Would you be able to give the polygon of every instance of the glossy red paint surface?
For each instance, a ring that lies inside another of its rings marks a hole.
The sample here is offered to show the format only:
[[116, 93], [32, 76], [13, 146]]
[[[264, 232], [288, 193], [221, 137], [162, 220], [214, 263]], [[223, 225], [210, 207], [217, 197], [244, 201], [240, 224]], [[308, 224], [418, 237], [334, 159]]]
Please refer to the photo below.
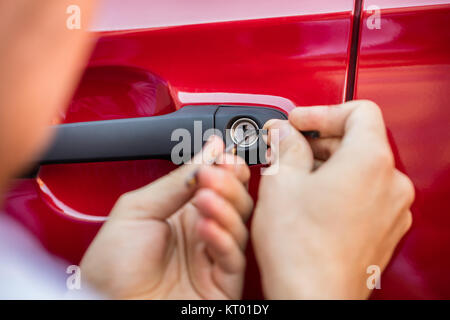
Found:
[[[59, 120], [66, 122], [88, 121], [164, 114], [188, 104], [217, 103], [268, 105], [288, 112], [296, 105], [331, 104], [342, 102], [344, 96], [352, 6], [351, 1], [345, 1], [346, 11], [294, 17], [204, 24], [102, 34], [90, 60], [88, 68], [68, 110]], [[88, 164], [42, 166], [38, 179], [21, 181], [9, 194], [6, 203], [6, 211], [21, 220], [36, 234], [50, 251], [71, 261], [77, 263], [117, 198], [122, 193], [147, 184], [173, 169], [174, 165], [166, 161], [148, 160]], [[249, 298], [262, 298], [256, 265], [250, 247], [248, 251], [249, 262], [244, 297]], [[255, 200], [259, 179], [259, 168], [252, 168], [250, 191]]]
[[66, 123], [89, 121], [106, 120], [161, 115], [175, 111], [175, 106], [168, 88], [167, 82], [150, 72], [133, 68], [118, 66], [101, 66], [87, 69], [79, 86], [68, 108], [69, 111], [64, 113], [61, 117], [60, 121]]
[[[382, 290], [375, 291], [373, 298], [382, 299], [410, 298], [414, 299], [427, 298], [450, 299], [450, 114], [450, 4], [437, 6], [416, 6], [408, 8], [381, 9], [381, 28], [370, 30], [367, 26], [367, 20], [372, 12], [364, 14], [362, 28], [356, 91], [356, 98], [371, 99], [378, 103], [382, 109], [395, 153], [398, 167], [412, 179], [416, 189], [416, 199], [413, 209], [414, 223], [382, 277]], [[379, 5], [379, 1], [371, 0], [365, 3], [366, 9], [371, 5]], [[409, 1], [415, 3], [424, 2], [433, 3], [433, 1]]]

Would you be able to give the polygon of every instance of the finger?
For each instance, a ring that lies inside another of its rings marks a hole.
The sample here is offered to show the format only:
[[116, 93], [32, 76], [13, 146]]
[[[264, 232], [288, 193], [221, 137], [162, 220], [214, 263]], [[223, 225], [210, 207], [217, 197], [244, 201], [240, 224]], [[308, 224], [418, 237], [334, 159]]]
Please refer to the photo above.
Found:
[[244, 250], [247, 242], [248, 234], [247, 230], [244, 224], [244, 220], [230, 203], [218, 195], [214, 191], [207, 189], [200, 189], [196, 194], [192, 201], [193, 205], [197, 208], [199, 213], [205, 218], [213, 220], [219, 224], [225, 231], [229, 232], [242, 249]]
[[312, 151], [305, 137], [288, 122], [290, 121], [284, 120], [272, 119], [265, 124], [264, 129], [268, 129], [268, 141], [271, 151], [271, 164], [278, 162], [282, 165], [294, 166], [305, 172], [310, 172], [313, 167], [313, 156]]
[[297, 130], [306, 131], [315, 130], [319, 131], [321, 137], [339, 137], [343, 135], [343, 130], [342, 123], [345, 123], [347, 115], [342, 109], [342, 107], [336, 106], [313, 106], [311, 107], [298, 107], [291, 111], [289, 115], [289, 121]]
[[185, 184], [191, 174], [203, 166], [202, 163], [206, 160], [215, 158], [224, 148], [223, 140], [213, 135], [205, 145], [201, 152], [192, 159], [191, 164], [181, 166], [167, 175], [142, 188], [126, 193], [120, 197], [111, 213], [116, 216], [120, 216], [138, 218], [150, 218], [163, 220], [167, 218], [190, 200], [197, 188], [196, 185], [192, 186]]
[[335, 151], [332, 156], [319, 170], [329, 175], [327, 167], [334, 171], [335, 164], [339, 166], [341, 171], [347, 174], [360, 174], [373, 175], [374, 171], [380, 168], [389, 168], [393, 162], [393, 158], [387, 138], [386, 131], [380, 109], [373, 102], [361, 100], [362, 101], [353, 101], [339, 106], [333, 107], [336, 111], [322, 114], [335, 115], [340, 112], [340, 116], [328, 116], [335, 121], [328, 122], [330, 127], [328, 132], [335, 136], [343, 135], [340, 146]]
[[[343, 108], [348, 114], [346, 121], [344, 124], [344, 136], [342, 140], [343, 146], [357, 146], [358, 144], [367, 146], [367, 143], [371, 143], [371, 150], [379, 144], [387, 146], [388, 144], [386, 130], [382, 114], [380, 108], [374, 103], [370, 101], [363, 100], [359, 101], [353, 101], [344, 105]], [[359, 143], [351, 143], [356, 140]]]
[[381, 268], [383, 270], [389, 262], [396, 248], [401, 240], [410, 229], [412, 224], [412, 215], [410, 210], [404, 210], [399, 216], [396, 222], [392, 226], [386, 233], [385, 237], [387, 241], [385, 241], [382, 250], [383, 254], [381, 258], [377, 263]]
[[415, 197], [415, 191], [414, 186], [410, 178], [400, 171], [395, 168], [394, 175], [393, 191], [395, 198], [401, 200], [402, 205], [402, 209], [409, 209], [414, 201]]
[[407, 213], [405, 214], [405, 218], [403, 222], [402, 228], [403, 230], [403, 234], [400, 236], [402, 237], [409, 231], [412, 225], [413, 221], [412, 213], [411, 210], [407, 210]]
[[400, 215], [393, 229], [390, 233], [391, 240], [395, 247], [398, 243], [404, 236], [409, 230], [411, 228], [413, 220], [411, 211], [408, 209], [409, 210], [404, 210]]
[[215, 263], [226, 273], [241, 273], [245, 268], [245, 257], [237, 242], [233, 239], [229, 233], [224, 230], [215, 222], [209, 219], [200, 219], [197, 228], [199, 236], [206, 243], [208, 254]]
[[314, 158], [317, 159], [324, 161], [329, 160], [330, 156], [334, 154], [339, 147], [341, 142], [341, 138], [321, 138], [317, 139], [308, 139], [308, 141], [310, 145], [313, 152]]
[[412, 219], [411, 206], [414, 200], [415, 194], [414, 186], [411, 180], [404, 174], [398, 170], [395, 170], [393, 176], [392, 191], [391, 195], [393, 199], [393, 203], [397, 204], [396, 208], [399, 213], [394, 222], [391, 233], [393, 237], [393, 241], [398, 242], [410, 228], [412, 223]]
[[361, 131], [374, 130], [379, 133], [385, 133], [384, 125], [380, 110], [377, 105], [370, 101], [364, 100], [355, 100], [340, 105], [330, 106], [299, 107], [291, 111], [289, 115], [289, 120], [296, 129], [305, 131], [312, 130], [316, 130], [320, 132], [321, 137], [340, 137], [349, 132], [355, 130], [359, 134]]
[[239, 156], [233, 155], [229, 153], [223, 153], [218, 156], [216, 163], [219, 167], [234, 173], [237, 178], [243, 183], [247, 183], [250, 178], [250, 170], [247, 164], [244, 159]]
[[198, 170], [197, 177], [197, 182], [198, 188], [205, 188], [213, 190], [219, 195], [223, 197], [233, 205], [243, 217], [249, 216], [253, 208], [253, 201], [251, 197], [248, 193], [244, 185], [238, 180], [234, 174], [230, 172], [215, 166], [204, 166]]

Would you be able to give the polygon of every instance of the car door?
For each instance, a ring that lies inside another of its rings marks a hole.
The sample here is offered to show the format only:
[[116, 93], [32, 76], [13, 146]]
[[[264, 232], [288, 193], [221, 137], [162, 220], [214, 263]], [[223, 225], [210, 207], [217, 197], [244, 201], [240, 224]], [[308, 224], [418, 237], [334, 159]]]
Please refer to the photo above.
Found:
[[[54, 121], [61, 123], [80, 123], [130, 118], [155, 117], [170, 114], [187, 106], [215, 105], [269, 107], [286, 113], [296, 106], [337, 104], [355, 98], [374, 99], [383, 110], [398, 168], [408, 174], [416, 185], [417, 199], [413, 207], [414, 227], [401, 244], [382, 278], [382, 289], [374, 293], [373, 298], [449, 298], [450, 280], [444, 269], [450, 270], [448, 225], [449, 155], [448, 67], [449, 61], [448, 32], [449, 6], [440, 1], [374, 1], [346, 0], [324, 1], [257, 0], [138, 1], [107, 0], [100, 8], [92, 29], [99, 37], [82, 79], [68, 108]], [[40, 240], [47, 249], [73, 263], [77, 264], [120, 194], [144, 185], [171, 171], [176, 166], [167, 160], [155, 159], [42, 165], [36, 177], [18, 180], [7, 196], [6, 211], [24, 223]], [[244, 294], [244, 298], [262, 298], [260, 282], [251, 246], [247, 250], [248, 264]], [[253, 166], [249, 190], [256, 201], [260, 167]]]
[[450, 295], [450, 207], [450, 94], [450, 1], [429, 0], [421, 1], [365, 0], [362, 12], [360, 40], [356, 81], [354, 94], [356, 99], [370, 99], [378, 103], [383, 112], [391, 145], [394, 151], [397, 167], [412, 179], [416, 190], [416, 200], [412, 209], [414, 222], [411, 229], [402, 242], [388, 267], [383, 274], [381, 284], [382, 290], [375, 290], [373, 298], [384, 299], [434, 299], [448, 299]]

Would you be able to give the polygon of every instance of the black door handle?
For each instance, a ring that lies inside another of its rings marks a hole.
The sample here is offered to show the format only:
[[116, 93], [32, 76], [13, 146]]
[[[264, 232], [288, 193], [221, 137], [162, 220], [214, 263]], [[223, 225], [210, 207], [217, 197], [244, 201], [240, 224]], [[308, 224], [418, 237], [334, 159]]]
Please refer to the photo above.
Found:
[[[220, 130], [224, 137], [230, 134], [228, 129], [238, 120], [244, 118], [252, 120], [261, 129], [267, 120], [275, 118], [280, 119], [287, 119], [286, 115], [281, 111], [266, 107], [211, 105], [186, 106], [175, 112], [161, 116], [65, 124], [56, 126], [57, 133], [52, 145], [39, 161], [40, 164], [91, 162], [142, 159], [170, 159], [172, 150], [179, 141], [172, 141], [171, 137], [174, 130], [183, 128], [189, 131], [194, 137], [194, 121], [201, 121], [203, 131], [214, 128]], [[252, 152], [258, 153], [260, 149], [266, 147], [261, 138], [259, 142], [251, 146], [240, 148], [241, 154], [244, 150], [247, 159]], [[195, 145], [192, 140], [191, 150], [192, 154], [199, 151], [194, 149]], [[258, 158], [256, 163], [264, 163], [264, 159]]]

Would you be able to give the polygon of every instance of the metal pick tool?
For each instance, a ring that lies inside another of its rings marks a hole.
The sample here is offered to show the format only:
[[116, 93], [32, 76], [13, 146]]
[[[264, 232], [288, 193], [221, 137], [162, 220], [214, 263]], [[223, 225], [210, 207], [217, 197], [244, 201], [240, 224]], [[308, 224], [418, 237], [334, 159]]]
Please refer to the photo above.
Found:
[[235, 143], [230, 144], [225, 150], [225, 151], [223, 152], [228, 153], [236, 154], [237, 148], [238, 147], [249, 138], [259, 131], [260, 130], [253, 129], [243, 132], [242, 138]]

